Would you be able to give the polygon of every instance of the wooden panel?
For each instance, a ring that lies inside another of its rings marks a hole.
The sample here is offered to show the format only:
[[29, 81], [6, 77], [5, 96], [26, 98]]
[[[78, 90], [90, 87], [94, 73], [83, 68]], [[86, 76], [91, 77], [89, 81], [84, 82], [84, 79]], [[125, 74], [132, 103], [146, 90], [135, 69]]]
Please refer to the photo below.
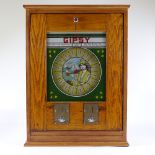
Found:
[[93, 141], [98, 142], [102, 142], [104, 138], [104, 141], [112, 141], [110, 140], [117, 141], [124, 141], [123, 137], [121, 136], [95, 136], [97, 135], [93, 136], [70, 136], [69, 134], [66, 136], [34, 136], [30, 137], [33, 138], [30, 140], [35, 141], [39, 141], [44, 142], [44, 141], [48, 142], [46, 141], [55, 142], [70, 142], [68, 141], [77, 142], [83, 141], [88, 142]]
[[49, 103], [50, 106], [47, 107], [47, 114], [46, 118], [47, 126], [47, 130], [99, 130], [106, 129], [105, 122], [105, 105], [104, 103], [100, 103], [99, 106], [99, 122], [96, 124], [89, 125], [91, 124], [84, 125], [83, 116], [83, 103], [81, 102], [73, 102], [75, 103], [70, 103], [70, 119], [69, 124], [62, 124], [64, 125], [59, 124], [55, 124], [54, 121], [54, 114], [53, 107], [54, 103]]
[[31, 129], [35, 129], [42, 130], [44, 129], [44, 117], [45, 97], [46, 85], [45, 66], [45, 52], [46, 28], [46, 16], [42, 14], [35, 14], [31, 16], [30, 43], [30, 88], [31, 98], [30, 96], [31, 110]]
[[54, 130], [56, 131], [39, 131], [41, 132], [36, 131], [32, 131], [31, 134], [33, 136], [42, 136], [40, 135], [45, 136], [65, 136], [69, 134], [71, 136], [123, 136], [124, 134], [124, 132], [122, 131], [98, 131], [96, 133], [96, 130], [92, 130], [90, 133], [90, 130], [85, 130], [83, 131], [79, 130], [75, 131], [77, 130], [73, 131], [66, 131], [68, 130], [62, 131], [63, 130], [58, 131]]
[[32, 13], [74, 13], [72, 14], [77, 13], [84, 13], [82, 14], [89, 13], [124, 13], [124, 11], [126, 11], [129, 7], [129, 5], [24, 5], [24, 9], [25, 8], [31, 12]]
[[[123, 73], [123, 130], [126, 134], [127, 130], [127, 81], [128, 65], [128, 41], [127, 43], [128, 39], [127, 40], [128, 36], [128, 13], [127, 11], [123, 13], [124, 17], [124, 26], [123, 24], [124, 28], [123, 26], [124, 36], [124, 51], [123, 55], [124, 53], [123, 57], [124, 55], [123, 60], [123, 70], [124, 68]], [[127, 135], [125, 134], [124, 133], [125, 140], [127, 139]]]
[[29, 41], [30, 37], [30, 14], [28, 10], [26, 13], [26, 107], [27, 123], [27, 140], [30, 140], [31, 131], [30, 126], [30, 117], [31, 119], [30, 114], [31, 114], [30, 109], [30, 39]]
[[122, 88], [123, 81], [122, 76], [123, 78], [123, 64], [122, 66], [123, 60], [123, 15], [121, 14], [109, 14], [108, 16], [107, 14], [109, 21], [108, 20], [107, 31], [107, 58], [106, 56], [107, 63], [106, 82], [107, 85], [106, 90], [106, 98], [107, 96], [106, 103], [106, 121], [107, 129], [109, 130], [122, 129], [122, 111], [123, 101], [122, 97], [123, 93], [123, 86]]
[[24, 146], [116, 146], [121, 147], [119, 146], [123, 147], [121, 146], [126, 147], [130, 145], [125, 141], [115, 141], [111, 140], [113, 141], [108, 141], [104, 142], [106, 141], [98, 142], [94, 141], [88, 142], [81, 142], [83, 141], [77, 142], [62, 142], [64, 141], [58, 142], [41, 142], [37, 141], [37, 142], [30, 141], [26, 142]]
[[73, 22], [73, 18], [76, 17], [78, 17], [79, 21], [77, 25], [77, 31], [84, 32], [105, 32], [106, 30], [106, 21], [107, 19], [105, 14], [48, 14], [47, 17], [47, 31], [50, 32], [73, 32], [75, 31], [75, 27]]

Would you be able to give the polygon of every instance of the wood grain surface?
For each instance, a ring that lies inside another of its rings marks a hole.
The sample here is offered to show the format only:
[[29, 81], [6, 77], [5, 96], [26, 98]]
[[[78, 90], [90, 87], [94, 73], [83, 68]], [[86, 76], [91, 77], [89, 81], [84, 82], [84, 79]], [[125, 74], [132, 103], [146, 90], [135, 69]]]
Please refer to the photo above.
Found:
[[31, 15], [31, 21], [30, 40], [30, 90], [31, 96], [30, 100], [31, 104], [31, 129], [42, 130], [44, 129], [44, 116], [46, 103], [45, 99], [46, 87], [45, 65], [45, 51], [46, 43], [45, 45], [46, 35], [46, 15], [42, 14], [34, 14], [36, 15]]
[[[76, 145], [79, 146], [83, 145], [92, 146], [105, 146], [109, 145], [114, 146], [128, 146], [126, 139], [127, 102], [127, 13], [128, 5], [114, 6], [109, 5], [107, 6], [102, 5], [100, 6], [59, 6], [37, 6], [27, 5], [25, 6], [27, 13], [27, 38], [26, 40], [27, 44], [26, 48], [27, 64], [27, 115], [27, 141], [25, 146], [64, 146], [68, 145], [72, 146]], [[107, 45], [106, 50], [106, 102], [99, 102], [99, 123], [92, 125], [84, 125], [83, 120], [83, 104], [86, 102], [78, 102], [70, 103], [70, 120], [69, 124], [63, 125], [54, 124], [54, 117], [53, 108], [54, 104], [60, 104], [57, 102], [47, 102], [46, 97], [46, 36], [47, 32], [74, 32], [75, 28], [73, 22], [73, 17], [78, 17], [79, 21], [77, 27], [77, 32], [106, 32]]]
[[122, 110], [123, 102], [122, 98], [123, 90], [123, 78], [122, 80], [123, 74], [123, 15], [121, 14], [111, 14], [107, 15], [108, 20], [109, 19], [107, 23], [108, 23], [107, 28], [107, 55], [106, 60], [107, 60], [106, 64], [107, 69], [106, 76], [106, 86], [107, 84], [106, 92], [107, 96], [106, 97], [106, 121], [107, 129], [112, 130], [118, 129], [122, 130]]

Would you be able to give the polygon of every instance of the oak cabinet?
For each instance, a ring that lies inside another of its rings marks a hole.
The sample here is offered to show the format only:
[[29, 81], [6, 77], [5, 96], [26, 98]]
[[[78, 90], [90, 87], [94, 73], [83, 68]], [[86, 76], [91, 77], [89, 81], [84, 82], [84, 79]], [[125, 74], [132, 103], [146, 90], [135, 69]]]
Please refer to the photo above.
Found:
[[129, 146], [126, 139], [127, 103], [127, 27], [128, 5], [41, 5], [23, 5], [26, 10], [26, 72], [27, 106], [27, 141], [24, 146], [73, 146], [85, 145], [96, 146]]

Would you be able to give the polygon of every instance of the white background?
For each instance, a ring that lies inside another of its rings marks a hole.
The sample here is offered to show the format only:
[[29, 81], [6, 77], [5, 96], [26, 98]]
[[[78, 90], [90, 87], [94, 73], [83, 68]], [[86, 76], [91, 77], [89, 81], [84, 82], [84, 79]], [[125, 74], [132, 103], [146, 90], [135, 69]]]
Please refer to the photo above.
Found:
[[[86, 1], [78, 0], [75, 1], [71, 0], [54, 0], [56, 1], [48, 0], [0, 0], [0, 155], [6, 154], [5, 155], [13, 154], [18, 155], [36, 154], [41, 155], [63, 155], [77, 155], [81, 154], [90, 155], [102, 154], [107, 155], [127, 155], [142, 154], [155, 155], [155, 0], [84, 0]], [[37, 147], [25, 148], [23, 145], [26, 139], [26, 95], [25, 62], [25, 11], [22, 6], [24, 4], [131, 4], [131, 8], [129, 10], [129, 45], [128, 68], [128, 140], [130, 144], [130, 147], [79, 147], [43, 147], [39, 148]]]

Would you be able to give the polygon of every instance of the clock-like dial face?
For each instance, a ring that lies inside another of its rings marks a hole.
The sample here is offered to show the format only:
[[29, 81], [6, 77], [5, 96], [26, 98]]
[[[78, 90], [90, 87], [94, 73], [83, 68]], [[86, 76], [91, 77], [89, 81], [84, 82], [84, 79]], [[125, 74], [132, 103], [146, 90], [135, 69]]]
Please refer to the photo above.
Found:
[[59, 90], [66, 95], [74, 97], [79, 97], [84, 96], [88, 94], [94, 90], [97, 86], [100, 80], [101, 76], [101, 66], [99, 61], [97, 57], [90, 50], [82, 48], [77, 47], [74, 47], [66, 49], [56, 56], [56, 57], [52, 65], [51, 72], [51, 73], [54, 83]]

